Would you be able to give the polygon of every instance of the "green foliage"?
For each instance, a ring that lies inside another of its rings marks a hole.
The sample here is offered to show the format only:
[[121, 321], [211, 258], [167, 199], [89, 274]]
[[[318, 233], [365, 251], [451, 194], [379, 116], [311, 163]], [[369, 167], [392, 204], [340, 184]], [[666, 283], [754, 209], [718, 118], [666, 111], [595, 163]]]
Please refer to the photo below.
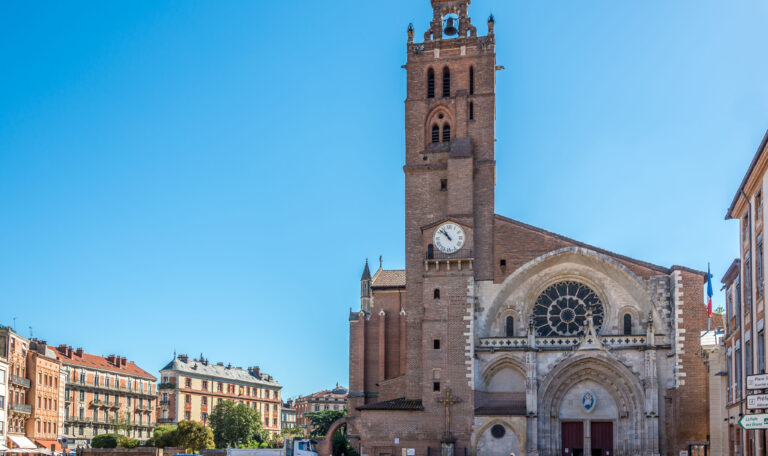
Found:
[[118, 439], [118, 447], [125, 448], [134, 448], [138, 446], [139, 444], [139, 440], [131, 438], [127, 436], [121, 435]]
[[153, 446], [158, 448], [173, 447], [178, 447], [179, 445], [176, 431], [177, 431], [176, 426], [166, 425], [161, 425], [154, 428], [153, 436], [147, 443], [148, 446]]
[[339, 429], [334, 434], [332, 438], [332, 452], [333, 456], [338, 456], [342, 455], [349, 456], [359, 456], [357, 451], [353, 448], [347, 438], [346, 433]]
[[210, 449], [214, 448], [213, 432], [202, 424], [194, 421], [180, 421], [175, 432], [177, 437], [179, 446], [185, 448], [185, 450], [195, 453], [202, 449]]
[[725, 308], [721, 306], [720, 306], [715, 309], [714, 308], [714, 313], [719, 314], [723, 314], [725, 312]]
[[209, 417], [208, 421], [213, 429], [213, 437], [217, 448], [236, 447], [253, 443], [262, 443], [268, 440], [269, 434], [263, 427], [260, 413], [254, 409], [244, 404], [238, 404], [230, 400], [226, 400], [216, 405]]
[[91, 446], [93, 448], [116, 448], [118, 444], [118, 439], [123, 436], [115, 434], [102, 434], [96, 436], [92, 439]]
[[316, 438], [324, 438], [328, 432], [331, 425], [337, 420], [348, 415], [346, 410], [338, 411], [340, 410], [325, 410], [323, 411], [306, 413], [305, 417], [309, 418], [312, 430], [309, 437]]

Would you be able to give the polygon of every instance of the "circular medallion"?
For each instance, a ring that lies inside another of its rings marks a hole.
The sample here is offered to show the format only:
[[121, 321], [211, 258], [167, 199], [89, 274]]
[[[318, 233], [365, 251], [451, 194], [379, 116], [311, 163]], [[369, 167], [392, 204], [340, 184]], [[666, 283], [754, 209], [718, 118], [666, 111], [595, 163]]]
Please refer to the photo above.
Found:
[[563, 281], [550, 286], [541, 293], [534, 306], [534, 323], [537, 335], [542, 337], [561, 336], [574, 336], [583, 334], [586, 322], [587, 312], [591, 311], [596, 332], [600, 330], [604, 317], [604, 310], [603, 305], [596, 293], [586, 285], [573, 281]]
[[491, 435], [495, 438], [499, 439], [504, 437], [506, 430], [504, 426], [499, 424], [495, 424], [491, 429]]

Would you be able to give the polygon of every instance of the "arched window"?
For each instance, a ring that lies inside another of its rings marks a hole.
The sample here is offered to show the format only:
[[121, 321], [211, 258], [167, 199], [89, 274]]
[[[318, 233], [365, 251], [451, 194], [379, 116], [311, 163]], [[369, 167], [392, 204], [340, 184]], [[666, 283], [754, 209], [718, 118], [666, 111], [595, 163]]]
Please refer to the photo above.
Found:
[[508, 316], [507, 318], [506, 316], [505, 327], [505, 336], [508, 337], [514, 337], [514, 319], [512, 316]]
[[469, 107], [469, 118], [470, 120], [474, 120], [474, 103], [472, 102], [470, 102]]
[[625, 314], [623, 318], [624, 328], [624, 335], [631, 335], [632, 333], [632, 318], [630, 314]]
[[[443, 127], [442, 138], [442, 142], [450, 142], [451, 140], [451, 129], [449, 124], [445, 124]], [[433, 133], [433, 138], [434, 136], [434, 131]]]
[[438, 289], [434, 289], [434, 299], [440, 299], [440, 290]]
[[443, 68], [443, 97], [450, 97], [450, 88], [451, 84], [450, 75], [450, 71], [448, 67]]
[[474, 87], [475, 83], [474, 78], [474, 67], [470, 67], [469, 74], [469, 93], [470, 95], [474, 95]]
[[435, 124], [432, 128], [431, 137], [431, 141], [432, 143], [436, 143], [440, 142], [440, 131], [439, 126]]
[[427, 98], [434, 98], [435, 96], [435, 75], [434, 71], [431, 67], [428, 71], [427, 92]]
[[434, 248], [433, 244], [429, 244], [427, 248], [427, 259], [433, 259], [434, 257]]

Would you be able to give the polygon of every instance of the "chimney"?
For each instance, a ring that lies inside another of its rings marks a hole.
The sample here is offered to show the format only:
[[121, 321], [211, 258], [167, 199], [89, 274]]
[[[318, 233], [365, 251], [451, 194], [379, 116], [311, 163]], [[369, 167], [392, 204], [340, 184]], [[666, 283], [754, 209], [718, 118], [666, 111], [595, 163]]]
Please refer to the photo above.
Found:
[[82, 357], [83, 353], [83, 351], [82, 347], [78, 347], [75, 352], [75, 353], [78, 357]]
[[63, 344], [62, 344], [57, 347], [57, 351], [61, 354], [66, 356], [67, 352], [67, 346]]
[[120, 360], [120, 366], [124, 368], [126, 367], [127, 363], [127, 359], [124, 357], [123, 356]]
[[253, 368], [253, 372], [256, 377], [259, 378], [260, 378], [260, 367], [258, 366], [254, 366]]
[[72, 356], [73, 350], [71, 346], [67, 346], [66, 350], [67, 354], [67, 355], [70, 359]]
[[182, 354], [178, 356], [178, 359], [185, 363], [187, 363], [189, 359], [187, 355], [183, 354]]
[[110, 354], [107, 358], [108, 362], [113, 365], [115, 365], [115, 361], [116, 357], [114, 354]]

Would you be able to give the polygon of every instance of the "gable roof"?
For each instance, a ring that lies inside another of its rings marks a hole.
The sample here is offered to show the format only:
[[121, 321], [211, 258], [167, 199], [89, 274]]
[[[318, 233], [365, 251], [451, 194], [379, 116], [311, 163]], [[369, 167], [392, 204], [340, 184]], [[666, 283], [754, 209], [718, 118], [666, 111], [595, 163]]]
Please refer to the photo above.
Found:
[[406, 285], [406, 277], [405, 270], [385, 270], [381, 268], [376, 271], [372, 279], [371, 287], [380, 289], [385, 288], [404, 288]]
[[69, 346], [67, 350], [51, 346], [46, 347], [53, 351], [58, 358], [65, 365], [109, 371], [114, 373], [143, 378], [154, 382], [158, 379], [131, 361], [126, 360], [125, 365], [118, 366], [117, 363], [110, 362], [107, 357], [85, 353], [78, 354], [78, 351], [73, 350]]
[[637, 266], [666, 275], [676, 270], [682, 270], [706, 277], [708, 273], [686, 267], [675, 265], [670, 268], [639, 260], [607, 250], [548, 231], [510, 218], [495, 214], [496, 219], [502, 222], [507, 223], [526, 230], [546, 236], [571, 245], [588, 249], [613, 258], [622, 262]]

